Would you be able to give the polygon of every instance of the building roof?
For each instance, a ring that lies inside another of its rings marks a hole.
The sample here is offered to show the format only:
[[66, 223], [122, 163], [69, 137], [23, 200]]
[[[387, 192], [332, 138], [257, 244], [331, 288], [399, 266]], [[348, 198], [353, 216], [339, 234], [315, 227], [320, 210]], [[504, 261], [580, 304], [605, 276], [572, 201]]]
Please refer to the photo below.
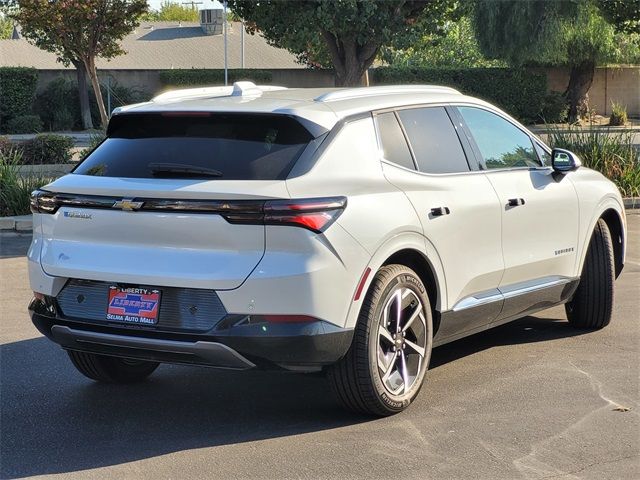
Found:
[[[97, 59], [98, 69], [152, 69], [199, 68], [224, 69], [224, 35], [205, 35], [198, 23], [154, 22], [142, 22], [136, 30], [123, 39], [122, 46], [126, 53], [111, 60]], [[65, 69], [63, 65], [56, 61], [56, 56], [32, 45], [22, 37], [18, 40], [0, 40], [0, 66], [19, 66], [34, 67], [38, 69]], [[244, 34], [245, 68], [283, 69], [288, 68], [305, 68], [296, 61], [295, 56], [286, 50], [270, 46], [262, 36]], [[230, 25], [228, 36], [228, 68], [241, 68], [241, 24], [233, 21]]]
[[349, 116], [387, 108], [434, 103], [469, 103], [495, 108], [480, 100], [462, 95], [452, 88], [429, 85], [385, 86], [340, 89], [332, 88], [296, 88], [292, 89], [270, 86], [256, 86], [248, 82], [238, 82], [232, 87], [215, 87], [178, 90], [161, 94], [149, 102], [121, 107], [114, 111], [114, 115], [134, 113], [159, 112], [214, 112], [237, 113], [269, 113], [291, 115], [303, 120], [308, 129], [316, 136], [330, 129], [340, 120]]

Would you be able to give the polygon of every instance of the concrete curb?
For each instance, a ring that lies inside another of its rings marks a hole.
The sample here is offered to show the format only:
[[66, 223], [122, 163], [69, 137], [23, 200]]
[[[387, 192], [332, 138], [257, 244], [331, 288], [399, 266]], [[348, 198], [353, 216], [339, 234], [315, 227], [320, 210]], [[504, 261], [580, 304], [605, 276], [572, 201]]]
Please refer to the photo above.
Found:
[[625, 209], [640, 209], [640, 197], [630, 197], [626, 198], [623, 198], [623, 202]]
[[28, 215], [14, 216], [4, 217], [0, 217], [0, 231], [7, 231], [28, 232], [32, 232], [32, 215]]
[[[0, 217], [0, 231], [4, 232], [8, 231], [21, 232], [32, 232], [32, 215], [22, 215], [18, 216]], [[636, 210], [632, 213], [640, 213], [640, 197], [631, 197], [629, 198], [624, 198], [623, 201], [625, 209], [632, 210]]]

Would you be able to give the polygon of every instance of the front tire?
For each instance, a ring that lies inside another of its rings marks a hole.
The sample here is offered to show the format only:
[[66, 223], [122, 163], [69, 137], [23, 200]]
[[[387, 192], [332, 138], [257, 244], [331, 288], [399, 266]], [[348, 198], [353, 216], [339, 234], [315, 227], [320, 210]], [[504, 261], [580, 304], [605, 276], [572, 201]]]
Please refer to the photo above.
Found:
[[68, 351], [69, 358], [78, 371], [87, 377], [98, 382], [105, 383], [134, 383], [142, 381], [154, 372], [160, 363], [139, 360], [127, 359], [77, 351]]
[[605, 220], [599, 219], [594, 230], [589, 245], [578, 288], [572, 300], [565, 305], [568, 320], [571, 326], [583, 329], [601, 329], [610, 323], [613, 308], [615, 271], [612, 238]]
[[381, 268], [374, 278], [362, 305], [351, 346], [345, 357], [329, 369], [328, 377], [339, 400], [349, 410], [379, 416], [388, 416], [406, 409], [418, 394], [421, 388], [431, 355], [433, 331], [431, 309], [425, 287], [415, 272], [404, 265], [389, 265]]

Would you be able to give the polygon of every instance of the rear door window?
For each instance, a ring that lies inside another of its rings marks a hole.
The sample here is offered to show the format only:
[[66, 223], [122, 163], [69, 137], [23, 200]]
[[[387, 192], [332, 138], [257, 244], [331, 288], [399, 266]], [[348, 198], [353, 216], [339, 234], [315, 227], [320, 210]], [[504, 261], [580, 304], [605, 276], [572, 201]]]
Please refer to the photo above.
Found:
[[109, 125], [106, 139], [74, 170], [74, 174], [115, 177], [144, 178], [214, 178], [224, 180], [281, 180], [285, 178], [306, 146], [314, 137], [293, 118], [282, 115], [270, 115], [224, 114], [204, 112], [170, 113], [126, 114], [114, 116]]
[[398, 114], [407, 134], [418, 168], [421, 172], [439, 174], [465, 172], [470, 171], [464, 151], [454, 127], [444, 107], [427, 107], [400, 110]]
[[400, 125], [393, 112], [376, 115], [376, 121], [384, 158], [389, 161], [405, 168], [415, 170], [415, 166], [406, 140]]

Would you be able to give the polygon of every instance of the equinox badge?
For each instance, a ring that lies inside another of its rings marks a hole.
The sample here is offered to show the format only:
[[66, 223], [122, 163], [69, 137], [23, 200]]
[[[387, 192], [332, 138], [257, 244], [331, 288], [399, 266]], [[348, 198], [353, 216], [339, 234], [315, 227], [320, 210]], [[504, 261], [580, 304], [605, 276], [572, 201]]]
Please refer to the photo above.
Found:
[[111, 208], [117, 208], [128, 211], [132, 211], [140, 209], [143, 206], [144, 202], [140, 201], [133, 201], [133, 199], [121, 199], [123, 200], [115, 201]]

